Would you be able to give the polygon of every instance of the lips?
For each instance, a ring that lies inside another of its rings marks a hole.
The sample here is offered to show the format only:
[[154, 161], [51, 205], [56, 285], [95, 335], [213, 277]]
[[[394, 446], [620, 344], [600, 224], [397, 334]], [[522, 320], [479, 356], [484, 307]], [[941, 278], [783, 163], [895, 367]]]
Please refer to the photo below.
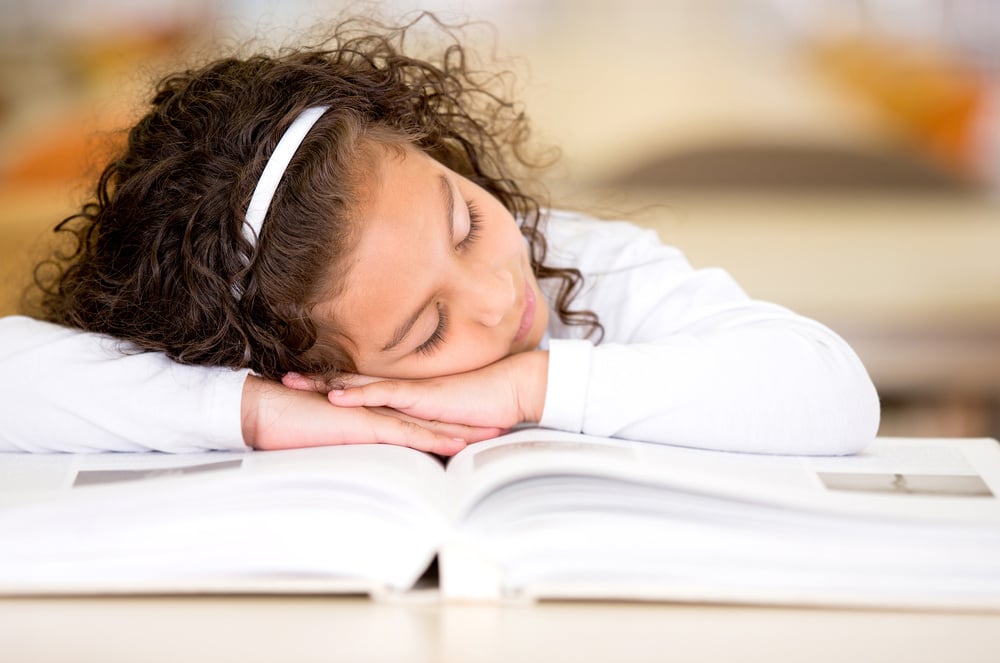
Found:
[[535, 319], [536, 307], [536, 300], [534, 292], [528, 280], [525, 283], [524, 309], [518, 329], [514, 339], [515, 344], [522, 341], [528, 334], [532, 327]]

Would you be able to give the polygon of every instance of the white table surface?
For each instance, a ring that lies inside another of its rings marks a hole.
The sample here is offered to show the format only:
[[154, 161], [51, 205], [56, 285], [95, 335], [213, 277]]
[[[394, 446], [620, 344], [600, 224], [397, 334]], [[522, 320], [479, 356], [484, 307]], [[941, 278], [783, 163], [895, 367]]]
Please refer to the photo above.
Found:
[[833, 610], [699, 605], [567, 603], [528, 605], [444, 604], [431, 599], [395, 602], [376, 602], [363, 598], [310, 597], [0, 598], [0, 658], [8, 663], [62, 661], [111, 663], [118, 661], [153, 663], [161, 661], [323, 661], [452, 662], [461, 663], [533, 661], [579, 662], [598, 661], [766, 661], [855, 662], [860, 661], [957, 662], [1000, 660], [1000, 613], [891, 612], [868, 610]]

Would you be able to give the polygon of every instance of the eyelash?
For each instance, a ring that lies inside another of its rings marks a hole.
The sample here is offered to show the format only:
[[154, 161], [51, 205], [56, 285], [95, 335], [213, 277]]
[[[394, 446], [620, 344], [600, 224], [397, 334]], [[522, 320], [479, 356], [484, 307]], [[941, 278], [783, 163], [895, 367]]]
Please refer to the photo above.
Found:
[[468, 210], [470, 222], [469, 231], [466, 237], [459, 243], [457, 248], [461, 249], [465, 248], [475, 242], [479, 237], [483, 219], [478, 206], [473, 201], [467, 201], [466, 204]]
[[417, 353], [428, 355], [432, 353], [444, 341], [444, 334], [447, 328], [447, 314], [445, 309], [439, 306], [439, 320], [436, 328], [432, 334], [426, 341], [416, 348]]
[[[439, 319], [437, 327], [428, 339], [415, 349], [417, 353], [425, 355], [432, 354], [444, 340], [448, 320], [446, 310], [439, 307]], [[457, 248], [464, 249], [476, 241], [479, 237], [483, 218], [478, 206], [473, 201], [466, 201], [470, 221], [469, 231], [465, 238], [459, 243]]]

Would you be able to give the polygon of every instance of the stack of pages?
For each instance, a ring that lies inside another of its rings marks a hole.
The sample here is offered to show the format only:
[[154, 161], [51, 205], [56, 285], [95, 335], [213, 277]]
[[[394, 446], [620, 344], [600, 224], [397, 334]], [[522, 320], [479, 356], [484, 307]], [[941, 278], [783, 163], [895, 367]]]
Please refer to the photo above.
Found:
[[442, 597], [471, 600], [597, 599], [1000, 609], [1000, 444], [990, 439], [878, 439], [864, 454], [850, 457], [779, 457], [713, 452], [529, 429], [468, 447], [445, 466], [436, 458], [401, 446], [363, 445], [266, 452], [196, 454], [0, 455], [0, 594], [228, 593], [364, 593], [376, 596], [408, 591], [437, 557]]

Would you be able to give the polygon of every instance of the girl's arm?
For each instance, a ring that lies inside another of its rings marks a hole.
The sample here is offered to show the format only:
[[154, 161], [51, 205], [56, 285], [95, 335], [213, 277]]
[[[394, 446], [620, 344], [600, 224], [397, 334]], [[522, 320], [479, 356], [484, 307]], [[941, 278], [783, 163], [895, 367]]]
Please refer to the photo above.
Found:
[[858, 452], [874, 438], [879, 424], [879, 398], [859, 358], [843, 339], [823, 325], [774, 304], [751, 300], [723, 269], [693, 270], [679, 250], [661, 244], [655, 233], [622, 223], [558, 220], [551, 227], [553, 247], [573, 254], [589, 276], [589, 284], [575, 304], [599, 312], [607, 334], [600, 346], [571, 338], [578, 333], [572, 328], [554, 329], [555, 335], [570, 339], [551, 341], [547, 393], [542, 425], [591, 433], [715, 449], [769, 453], [812, 454], [842, 454]]
[[774, 311], [772, 316], [753, 306], [744, 311], [732, 310], [722, 315], [724, 328], [713, 331], [685, 330], [666, 340], [637, 343], [609, 343], [596, 346], [581, 340], [553, 340], [549, 354], [550, 366], [542, 426], [602, 435], [712, 449], [765, 453], [798, 454], [847, 454], [861, 451], [875, 436], [879, 420], [878, 397], [863, 367], [844, 342], [824, 328]]
[[498, 434], [497, 429], [418, 421], [403, 414], [382, 409], [332, 407], [321, 395], [288, 389], [279, 384], [254, 377], [246, 371], [179, 365], [159, 353], [123, 352], [122, 342], [23, 317], [0, 318], [0, 451], [57, 452], [132, 451], [181, 452], [254, 448], [265, 449], [365, 442], [395, 443], [443, 454], [457, 453], [466, 443]]
[[182, 366], [157, 353], [122, 353], [120, 342], [20, 316], [0, 319], [0, 397], [3, 413], [0, 425], [0, 450], [37, 452], [144, 451], [153, 450], [179, 452], [213, 449], [246, 449], [241, 433], [241, 399], [247, 372]]

